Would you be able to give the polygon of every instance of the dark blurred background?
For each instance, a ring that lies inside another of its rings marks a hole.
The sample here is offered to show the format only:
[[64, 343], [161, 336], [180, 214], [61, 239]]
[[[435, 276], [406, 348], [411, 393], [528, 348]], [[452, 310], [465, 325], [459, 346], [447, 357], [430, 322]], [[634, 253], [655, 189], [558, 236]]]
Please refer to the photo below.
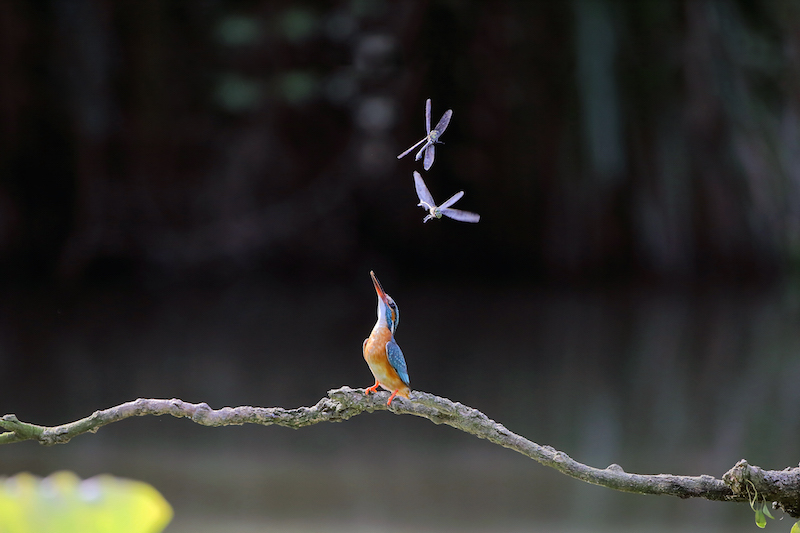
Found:
[[[533, 440], [556, 447], [595, 467], [617, 462], [629, 471], [720, 475], [740, 458], [776, 470], [798, 464], [800, 427], [800, 296], [800, 4], [792, 0], [338, 1], [8, 0], [0, 3], [0, 412], [41, 424], [61, 423], [137, 397], [173, 397], [222, 405], [296, 406], [314, 404], [330, 388], [373, 384], [359, 348], [375, 321], [375, 295], [367, 272], [374, 270], [403, 313], [397, 340], [406, 354], [413, 387], [469, 404]], [[616, 494], [564, 478], [510, 452], [424, 421], [381, 413], [294, 432], [279, 428], [200, 428], [184, 420], [146, 419], [122, 422], [53, 450], [26, 443], [0, 449], [0, 475], [70, 469], [85, 477], [105, 471], [151, 481], [177, 508], [171, 531], [368, 530], [579, 530], [753, 530], [750, 508]], [[424, 99], [432, 98], [434, 123], [447, 108], [455, 112], [426, 181], [438, 202], [463, 189], [458, 207], [482, 214], [477, 226], [444, 219], [423, 224], [410, 173], [422, 164], [395, 156], [424, 136]]]

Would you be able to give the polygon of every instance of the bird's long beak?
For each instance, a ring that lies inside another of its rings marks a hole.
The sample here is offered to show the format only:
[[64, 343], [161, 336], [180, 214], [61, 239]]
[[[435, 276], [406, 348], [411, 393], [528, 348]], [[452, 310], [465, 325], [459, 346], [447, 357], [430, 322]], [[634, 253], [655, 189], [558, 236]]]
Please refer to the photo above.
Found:
[[369, 271], [376, 291], [379, 298], [388, 306], [387, 296], [380, 283], [375, 275], [373, 271]]

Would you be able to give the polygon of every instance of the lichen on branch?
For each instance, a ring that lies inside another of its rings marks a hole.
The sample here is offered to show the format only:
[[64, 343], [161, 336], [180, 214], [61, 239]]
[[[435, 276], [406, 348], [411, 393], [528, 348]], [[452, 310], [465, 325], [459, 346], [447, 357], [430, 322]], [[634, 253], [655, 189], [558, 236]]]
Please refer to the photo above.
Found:
[[341, 422], [365, 412], [388, 410], [395, 414], [407, 414], [425, 418], [436, 424], [444, 424], [518, 452], [536, 461], [577, 479], [616, 490], [641, 494], [668, 495], [684, 498], [696, 497], [718, 501], [748, 502], [749, 497], [744, 485], [750, 486], [792, 516], [797, 518], [800, 511], [800, 467], [779, 471], [767, 471], [741, 461], [720, 479], [709, 475], [683, 476], [668, 474], [649, 475], [629, 473], [615, 463], [603, 469], [586, 465], [551, 447], [540, 445], [514, 433], [476, 409], [428, 393], [413, 391], [410, 400], [396, 397], [390, 406], [386, 406], [387, 392], [365, 395], [364, 389], [343, 388], [332, 390], [314, 406], [289, 409], [278, 407], [267, 408], [247, 406], [212, 409], [205, 403], [192, 404], [178, 399], [139, 399], [93, 413], [88, 417], [63, 425], [48, 427], [22, 422], [13, 413], [0, 417], [0, 427], [7, 432], [0, 434], [0, 445], [34, 439], [44, 445], [62, 444], [83, 433], [93, 433], [105, 425], [135, 416], [166, 415], [189, 419], [196, 423], [212, 427], [243, 424], [276, 425], [297, 429], [323, 422]]

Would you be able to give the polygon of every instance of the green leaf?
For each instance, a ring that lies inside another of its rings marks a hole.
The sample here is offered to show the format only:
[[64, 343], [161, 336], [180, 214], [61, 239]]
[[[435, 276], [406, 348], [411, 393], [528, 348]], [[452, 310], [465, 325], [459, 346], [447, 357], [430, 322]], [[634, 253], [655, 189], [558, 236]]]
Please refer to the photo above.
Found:
[[760, 528], [765, 528], [766, 524], [766, 519], [764, 513], [759, 509], [755, 511], [755, 521], [756, 525]]
[[790, 531], [790, 533], [800, 533], [800, 521], [796, 522], [795, 522]]
[[774, 519], [774, 517], [771, 513], [769, 509], [769, 505], [766, 503], [768, 502], [764, 502], [763, 506], [763, 510], [762, 508], [764, 514], [771, 519]]

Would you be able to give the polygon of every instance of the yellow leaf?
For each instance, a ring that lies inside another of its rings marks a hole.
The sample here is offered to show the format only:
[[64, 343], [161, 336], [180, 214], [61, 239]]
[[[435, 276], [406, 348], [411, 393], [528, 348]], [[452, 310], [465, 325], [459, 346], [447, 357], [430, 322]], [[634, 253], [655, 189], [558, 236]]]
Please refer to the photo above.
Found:
[[40, 532], [65, 533], [77, 531], [84, 533], [157, 533], [163, 530], [172, 518], [172, 508], [155, 488], [144, 482], [104, 475], [82, 480], [72, 472], [60, 471], [46, 478], [39, 478], [24, 472], [10, 478], [0, 478], [0, 530], [4, 533], [29, 533]]

